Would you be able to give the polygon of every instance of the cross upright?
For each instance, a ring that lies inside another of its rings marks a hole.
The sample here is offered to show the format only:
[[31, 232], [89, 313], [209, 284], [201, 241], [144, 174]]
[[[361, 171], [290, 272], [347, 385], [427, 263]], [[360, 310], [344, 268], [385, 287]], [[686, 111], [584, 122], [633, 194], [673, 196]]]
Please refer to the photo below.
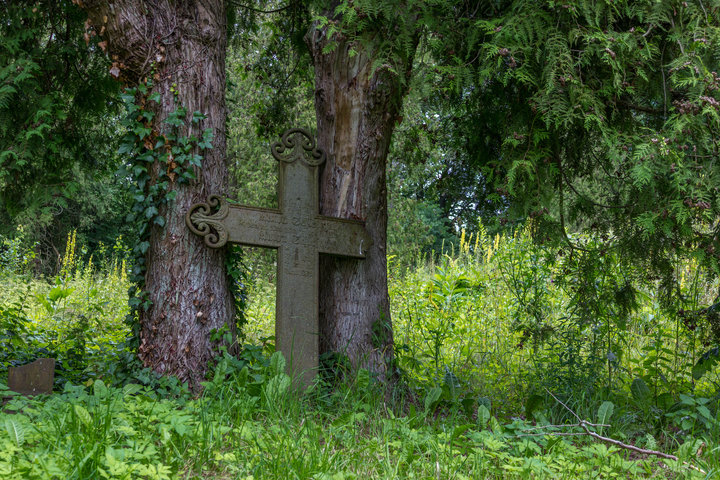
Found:
[[318, 168], [325, 160], [325, 152], [315, 146], [315, 141], [307, 130], [295, 128], [286, 131], [280, 140], [271, 147], [272, 156], [279, 162], [278, 210], [234, 205], [215, 195], [210, 196], [207, 203], [195, 204], [187, 213], [186, 222], [192, 233], [203, 236], [206, 246], [219, 249], [228, 242], [277, 249], [276, 346], [285, 356], [289, 364], [289, 373], [306, 387], [316, 374], [319, 360], [319, 324], [318, 317], [319, 283], [319, 253], [363, 259], [371, 244], [371, 240], [362, 222], [319, 215], [318, 186]]

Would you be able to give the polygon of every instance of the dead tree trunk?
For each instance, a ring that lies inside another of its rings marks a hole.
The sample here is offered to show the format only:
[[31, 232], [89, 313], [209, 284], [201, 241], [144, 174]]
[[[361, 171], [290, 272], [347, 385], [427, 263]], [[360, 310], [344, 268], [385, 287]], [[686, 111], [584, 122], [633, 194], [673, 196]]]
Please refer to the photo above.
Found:
[[[225, 82], [226, 16], [223, 0], [118, 0], [111, 2], [96, 0], [76, 0], [89, 16], [89, 23], [102, 40], [121, 78], [129, 85], [137, 84], [153, 72], [152, 92], [160, 93], [161, 102], [148, 106], [156, 113], [152, 122], [153, 131], [160, 135], [166, 127], [162, 122], [181, 105], [190, 115], [197, 111], [207, 116], [197, 125], [192, 125], [186, 134], [200, 137], [204, 129], [211, 128], [214, 135], [213, 148], [203, 152], [202, 167], [196, 171], [196, 181], [182, 185], [171, 181], [169, 188], [177, 195], [160, 214], [166, 219], [165, 227], [154, 226], [150, 236], [150, 246], [146, 256], [146, 286], [152, 305], [149, 310], [140, 312], [140, 339], [139, 354], [145, 365], [162, 374], [174, 374], [194, 387], [198, 386], [213, 355], [209, 331], [233, 325], [233, 305], [224, 265], [225, 251], [206, 248], [201, 238], [190, 233], [185, 224], [184, 215], [194, 203], [206, 200], [209, 194], [223, 194], [227, 187], [228, 170], [225, 162], [226, 134]], [[168, 168], [168, 164], [154, 164], [154, 173]]]
[[[372, 70], [373, 56], [356, 44], [352, 45], [359, 53], [350, 56], [351, 45], [341, 37], [327, 39], [327, 29], [312, 30], [307, 37], [315, 69], [315, 99], [319, 146], [327, 151], [327, 159], [321, 178], [321, 214], [363, 220], [374, 243], [363, 261], [326, 257], [320, 260], [320, 353], [335, 352], [348, 357], [354, 366], [367, 368], [383, 381], [392, 377], [393, 335], [388, 296], [386, 250], [387, 224], [386, 160], [392, 134], [406, 88], [412, 59], [398, 69], [400, 76], [383, 67]], [[326, 54], [323, 50], [331, 39], [338, 45]]]

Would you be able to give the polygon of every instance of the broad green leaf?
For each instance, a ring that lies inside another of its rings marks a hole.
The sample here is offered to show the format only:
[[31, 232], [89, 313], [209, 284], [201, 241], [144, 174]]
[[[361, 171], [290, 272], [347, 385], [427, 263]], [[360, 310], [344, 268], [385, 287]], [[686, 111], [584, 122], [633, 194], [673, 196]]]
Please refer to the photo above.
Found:
[[682, 394], [679, 394], [680, 402], [681, 403], [688, 406], [695, 406], [697, 403], [696, 399], [692, 396], [685, 394], [680, 393]]
[[715, 346], [715, 347], [704, 353], [693, 367], [692, 370], [692, 375], [694, 379], [698, 380], [715, 366], [720, 360], [720, 346]]
[[98, 397], [102, 396], [106, 394], [108, 389], [107, 388], [104, 383], [101, 379], [98, 379], [94, 381], [93, 386], [93, 392], [96, 397]]
[[652, 393], [643, 379], [638, 377], [632, 382], [631, 387], [631, 392], [634, 399], [638, 404], [644, 407], [649, 406], [652, 395]]
[[24, 443], [25, 435], [24, 429], [21, 424], [14, 419], [10, 418], [6, 418], [5, 423], [5, 427], [7, 432], [10, 437], [16, 444], [19, 447]]
[[702, 405], [697, 407], [697, 410], [699, 414], [703, 417], [708, 420], [712, 420], [714, 419], [710, 411], [706, 406]]
[[478, 408], [477, 413], [477, 421], [480, 428], [484, 428], [489, 420], [491, 416], [490, 412], [485, 405], [481, 404]]
[[443, 389], [446, 393], [450, 401], [455, 402], [459, 396], [461, 392], [461, 388], [460, 381], [454, 373], [447, 368], [444, 377], [444, 382]]
[[265, 388], [265, 393], [268, 401], [273, 402], [278, 401], [288, 390], [291, 384], [291, 379], [286, 373], [280, 373], [269, 380]]
[[603, 424], [608, 424], [609, 421], [613, 413], [614, 409], [614, 404], [609, 401], [604, 401], [599, 408], [597, 416], [598, 418], [598, 423]]
[[135, 383], [131, 383], [124, 386], [122, 391], [124, 396], [128, 396], [133, 395], [138, 392], [142, 389], [141, 385]]
[[49, 292], [47, 297], [51, 302], [55, 302], [61, 299], [67, 298], [74, 290], [74, 288], [64, 288], [61, 286], [56, 286]]
[[76, 415], [81, 422], [86, 426], [90, 426], [92, 422], [92, 419], [89, 413], [83, 406], [78, 404], [74, 404], [73, 407]]
[[276, 374], [285, 373], [286, 361], [283, 355], [280, 351], [276, 351], [270, 358], [270, 367], [272, 372]]
[[430, 389], [427, 394], [424, 401], [425, 410], [429, 413], [432, 409], [433, 410], [440, 398], [442, 393], [442, 389], [438, 387], [433, 387], [435, 388]]

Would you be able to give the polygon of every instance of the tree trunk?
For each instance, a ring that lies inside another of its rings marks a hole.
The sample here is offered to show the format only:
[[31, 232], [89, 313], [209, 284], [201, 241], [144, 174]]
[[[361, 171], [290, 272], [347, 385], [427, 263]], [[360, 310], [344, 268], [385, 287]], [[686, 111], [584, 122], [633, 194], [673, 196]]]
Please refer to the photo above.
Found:
[[[171, 183], [169, 188], [177, 195], [160, 214], [167, 220], [164, 227], [153, 226], [146, 258], [146, 289], [153, 305], [146, 311], [140, 310], [140, 338], [139, 355], [145, 365], [162, 374], [174, 374], [195, 389], [203, 379], [207, 365], [214, 355], [209, 331], [227, 326], [233, 331], [233, 303], [224, 266], [225, 251], [207, 248], [200, 237], [193, 235], [185, 225], [184, 216], [192, 204], [206, 200], [210, 194], [224, 194], [227, 188], [228, 169], [225, 162], [226, 134], [225, 84], [226, 16], [223, 0], [160, 0], [153, 2], [138, 0], [118, 0], [111, 2], [96, 0], [85, 0], [78, 2], [87, 12], [94, 31], [100, 34], [120, 76], [129, 85], [137, 84], [154, 71], [152, 92], [160, 93], [161, 101], [146, 108], [154, 109], [153, 130], [162, 133], [166, 116], [182, 105], [190, 115], [197, 111], [206, 115], [206, 119], [189, 127], [187, 134], [201, 137], [203, 129], [210, 128], [214, 135], [213, 148], [203, 152], [202, 167], [196, 171], [196, 180], [188, 184]], [[165, 163], [152, 166], [155, 173], [169, 168]]]
[[320, 194], [321, 214], [364, 221], [373, 243], [364, 260], [341, 259], [336, 257], [320, 257], [320, 354], [334, 352], [348, 357], [354, 366], [367, 368], [383, 381], [392, 378], [393, 335], [388, 296], [386, 247], [387, 227], [386, 161], [392, 133], [405, 91], [405, 81], [409, 75], [409, 65], [400, 66], [405, 79], [383, 67], [372, 72], [372, 55], [363, 50], [351, 57], [349, 53], [351, 46], [342, 36], [335, 37], [338, 46], [328, 53], [322, 51], [330, 40], [325, 29], [314, 29], [307, 37], [315, 68], [315, 99], [319, 146], [327, 152], [327, 158], [321, 178]]

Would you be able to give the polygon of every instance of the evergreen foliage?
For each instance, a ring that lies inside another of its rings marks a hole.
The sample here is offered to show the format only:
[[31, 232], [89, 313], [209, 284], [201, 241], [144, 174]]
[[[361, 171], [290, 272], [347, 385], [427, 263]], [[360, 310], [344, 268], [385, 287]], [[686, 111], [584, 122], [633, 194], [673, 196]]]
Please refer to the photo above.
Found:
[[39, 242], [37, 262], [43, 270], [52, 270], [66, 234], [75, 227], [94, 247], [102, 240], [109, 244], [118, 235], [127, 206], [121, 181], [115, 177], [115, 137], [118, 84], [107, 75], [108, 63], [96, 39], [85, 38], [85, 14], [69, 1], [19, 1], [0, 1], [0, 104], [0, 234], [14, 234], [16, 225], [24, 225], [25, 236], [30, 243]]
[[[568, 239], [567, 233], [583, 229], [597, 234], [597, 252], [616, 248], [626, 260], [639, 261], [657, 274], [670, 277], [674, 264], [672, 260], [690, 255], [717, 271], [720, 246], [717, 149], [718, 113], [718, 7], [717, 3], [629, 1], [615, 2], [516, 2], [509, 3], [499, 16], [477, 17], [464, 35], [435, 34], [429, 45], [448, 96], [435, 104], [446, 112], [466, 104], [477, 104], [476, 115], [496, 115], [495, 121], [486, 123], [458, 120], [452, 138], [468, 138], [465, 156], [483, 169], [485, 181], [493, 182], [497, 190], [487, 198], [508, 203], [508, 218], [535, 218], [539, 240]], [[491, 139], [494, 150], [477, 148], [484, 138]], [[571, 245], [581, 255], [588, 245]], [[668, 287], [678, 280], [667, 278]]]
[[[419, 205], [428, 202], [452, 223], [454, 232], [476, 224], [466, 211], [482, 217], [500, 217], [499, 226], [532, 220], [538, 242], [564, 242], [581, 261], [573, 265], [589, 282], [595, 274], [594, 258], [612, 250], [622, 261], [646, 269], [651, 277], [660, 279], [664, 307], [676, 313], [681, 302], [676, 272], [679, 259], [693, 257], [717, 274], [720, 267], [719, 174], [717, 159], [719, 26], [717, 2], [641, 1], [555, 2], [372, 2], [336, 2], [333, 18], [320, 19], [320, 24], [332, 24], [331, 32], [374, 47], [378, 65], [390, 69], [409, 54], [407, 39], [419, 35], [412, 92], [406, 112], [410, 125], [402, 127], [392, 158], [401, 197]], [[582, 231], [592, 234], [579, 244], [570, 240], [570, 234]], [[386, 41], [372, 44], [373, 34], [383, 35]], [[426, 233], [432, 227], [415, 215]]]
[[[235, 37], [228, 51], [228, 75], [230, 79], [227, 92], [227, 100], [231, 111], [243, 113], [228, 117], [228, 162], [231, 172], [231, 196], [244, 204], [268, 207], [276, 207], [277, 162], [269, 155], [267, 146], [276, 140], [278, 133], [293, 127], [314, 125], [312, 73], [309, 56], [300, 37], [298, 45], [298, 32], [307, 30], [307, 24], [298, 24], [296, 17], [288, 15], [256, 19], [253, 29]], [[297, 48], [287, 48], [294, 44]]]

